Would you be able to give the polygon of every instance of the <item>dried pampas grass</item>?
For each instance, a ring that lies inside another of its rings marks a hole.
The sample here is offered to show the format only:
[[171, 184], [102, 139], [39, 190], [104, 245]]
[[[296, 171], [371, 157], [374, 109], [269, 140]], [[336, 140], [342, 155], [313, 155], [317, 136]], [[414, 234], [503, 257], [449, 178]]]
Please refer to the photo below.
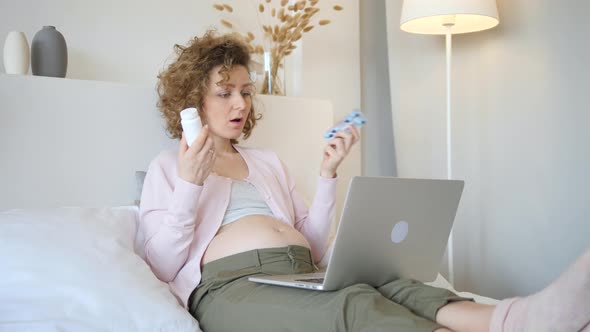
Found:
[[[248, 44], [251, 53], [263, 55], [266, 51], [270, 53], [271, 61], [270, 73], [265, 74], [271, 76], [273, 82], [277, 82], [278, 69], [282, 67], [282, 60], [297, 48], [296, 42], [302, 39], [304, 34], [310, 32], [317, 26], [323, 26], [331, 23], [330, 19], [315, 19], [321, 10], [316, 6], [320, 0], [304, 0], [294, 1], [289, 4], [289, 0], [278, 0], [273, 4], [273, 0], [258, 0], [256, 13], [263, 37], [257, 39], [255, 33], [248, 31], [245, 35], [238, 32], [235, 25], [226, 18], [220, 19], [222, 25], [240, 34]], [[235, 8], [225, 3], [218, 3], [213, 5], [214, 9], [221, 12], [233, 13]], [[273, 84], [272, 91], [268, 91], [268, 87], [264, 83], [262, 93], [283, 94], [282, 89], [278, 84]], [[333, 10], [342, 11], [343, 7], [339, 5], [333, 5]], [[266, 76], [265, 80], [270, 79]], [[266, 50], [263, 44], [267, 46]]]
[[226, 20], [222, 19], [221, 22], [223, 25], [231, 29], [233, 26], [233, 24]]

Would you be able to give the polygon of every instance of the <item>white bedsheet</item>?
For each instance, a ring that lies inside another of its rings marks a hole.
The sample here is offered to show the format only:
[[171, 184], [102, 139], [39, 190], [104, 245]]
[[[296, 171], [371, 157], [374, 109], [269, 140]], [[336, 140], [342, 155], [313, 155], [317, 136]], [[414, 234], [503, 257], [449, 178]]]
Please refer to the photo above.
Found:
[[[133, 250], [137, 224], [137, 206], [110, 208], [65, 208], [28, 211], [22, 210], [0, 211], [0, 331], [78, 332], [95, 331], [173, 331], [177, 332], [200, 331], [198, 323], [185, 309], [180, 306], [165, 284], [156, 278], [145, 263]], [[495, 303], [495, 300], [468, 293], [458, 293], [463, 296], [470, 297], [481, 303]], [[440, 275], [431, 285], [451, 289], [450, 284]]]
[[67, 208], [36, 212], [17, 210], [0, 212], [0, 331], [37, 331], [41, 332], [64, 331], [80, 332], [91, 331], [173, 331], [178, 332], [199, 331], [198, 324], [186, 310], [180, 306], [165, 284], [156, 278], [142, 259], [133, 253], [133, 243], [136, 229], [137, 207], [92, 209], [84, 208]]
[[499, 301], [495, 299], [475, 294], [468, 292], [459, 292], [453, 288], [451, 284], [439, 273], [437, 277], [433, 282], [425, 283], [429, 285], [436, 287], [445, 288], [450, 290], [454, 292], [460, 296], [468, 298], [473, 298], [477, 303], [488, 304], [497, 304]]

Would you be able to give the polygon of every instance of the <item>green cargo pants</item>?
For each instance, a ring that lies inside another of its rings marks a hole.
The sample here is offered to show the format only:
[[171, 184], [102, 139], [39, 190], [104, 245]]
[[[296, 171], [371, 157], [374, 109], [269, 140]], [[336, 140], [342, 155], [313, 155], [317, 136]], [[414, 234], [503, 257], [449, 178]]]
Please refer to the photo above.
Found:
[[303, 273], [315, 272], [309, 249], [299, 246], [253, 250], [230, 256], [203, 265], [201, 282], [189, 297], [189, 311], [199, 322], [204, 332], [227, 331], [322, 331], [367, 331], [430, 332], [442, 327], [434, 322], [437, 310], [449, 302], [471, 299], [462, 298], [447, 290], [428, 286], [414, 280], [404, 279], [395, 280], [377, 288], [364, 284], [356, 284], [337, 291], [326, 292], [260, 284], [248, 281], [248, 276], [261, 275]]

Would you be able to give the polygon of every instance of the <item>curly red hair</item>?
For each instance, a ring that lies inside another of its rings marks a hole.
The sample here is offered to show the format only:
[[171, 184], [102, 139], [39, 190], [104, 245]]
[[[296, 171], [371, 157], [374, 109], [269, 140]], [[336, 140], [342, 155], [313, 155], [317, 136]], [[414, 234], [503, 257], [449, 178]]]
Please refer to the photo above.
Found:
[[[249, 71], [250, 56], [249, 47], [239, 35], [233, 34], [218, 35], [215, 31], [209, 30], [201, 37], [193, 37], [186, 46], [175, 44], [174, 49], [177, 55], [177, 59], [158, 75], [158, 83], [157, 88], [159, 99], [157, 105], [167, 124], [167, 131], [172, 138], [180, 139], [182, 135], [182, 129], [180, 121], [180, 112], [184, 109], [190, 107], [197, 107], [200, 115], [204, 102], [204, 98], [207, 93], [209, 82], [209, 74], [214, 67], [221, 65], [220, 74], [223, 78], [220, 83], [226, 82], [229, 78], [229, 74], [234, 66], [243, 66]], [[245, 122], [243, 133], [244, 140], [248, 138], [261, 116], [257, 115], [252, 105], [248, 118]], [[237, 143], [237, 140], [232, 139], [233, 144]]]

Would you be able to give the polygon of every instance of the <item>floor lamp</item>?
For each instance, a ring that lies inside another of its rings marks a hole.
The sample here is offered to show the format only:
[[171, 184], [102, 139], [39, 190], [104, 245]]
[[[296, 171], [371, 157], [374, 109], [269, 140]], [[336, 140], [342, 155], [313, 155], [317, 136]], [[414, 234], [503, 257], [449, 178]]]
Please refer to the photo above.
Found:
[[[446, 36], [446, 81], [447, 93], [446, 98], [447, 170], [447, 178], [452, 179], [451, 145], [451, 74], [452, 34], [466, 33], [480, 31], [495, 27], [499, 22], [499, 17], [495, 0], [403, 0], [400, 26], [401, 30], [411, 33]], [[454, 287], [453, 238], [453, 231], [451, 231], [448, 244], [448, 259], [449, 281]]]

